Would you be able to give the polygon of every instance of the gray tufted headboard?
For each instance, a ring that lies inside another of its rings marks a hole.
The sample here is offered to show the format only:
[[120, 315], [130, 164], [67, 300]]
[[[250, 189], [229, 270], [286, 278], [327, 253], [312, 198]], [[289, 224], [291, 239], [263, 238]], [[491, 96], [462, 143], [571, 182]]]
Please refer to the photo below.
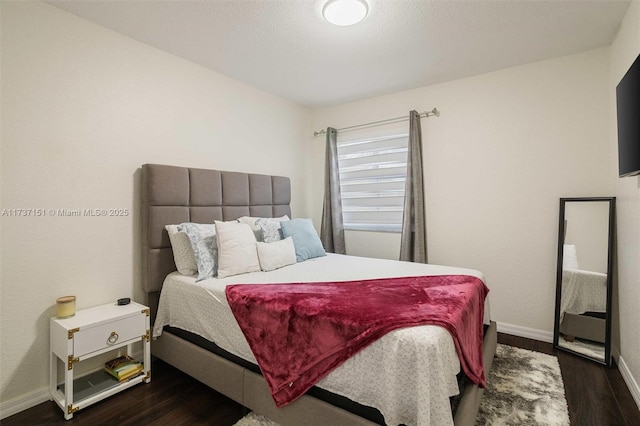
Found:
[[154, 164], [144, 164], [142, 168], [142, 275], [143, 288], [149, 297], [148, 301], [154, 313], [158, 295], [166, 275], [176, 270], [171, 247], [165, 225], [187, 222], [204, 223], [211, 223], [215, 220], [232, 220], [242, 216], [277, 217], [285, 214], [291, 216], [290, 204], [291, 198], [290, 179], [286, 177], [180, 167]]

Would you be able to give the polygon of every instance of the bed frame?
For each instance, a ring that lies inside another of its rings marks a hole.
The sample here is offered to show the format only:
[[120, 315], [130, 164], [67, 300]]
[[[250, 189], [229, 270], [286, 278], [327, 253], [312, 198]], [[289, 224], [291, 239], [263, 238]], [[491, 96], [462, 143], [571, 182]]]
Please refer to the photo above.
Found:
[[575, 338], [584, 339], [603, 344], [604, 345], [606, 341], [606, 319], [590, 316], [565, 312], [559, 329], [560, 333], [564, 335], [567, 340], [571, 341]]
[[[211, 223], [215, 220], [232, 220], [242, 216], [276, 217], [291, 214], [290, 203], [291, 195], [289, 178], [285, 177], [190, 168], [145, 163], [142, 167], [142, 254], [143, 286], [154, 320], [161, 288], [166, 275], [176, 270], [170, 243], [165, 225], [186, 222]], [[278, 409], [274, 403], [265, 381], [261, 375], [225, 359], [169, 332], [165, 332], [151, 343], [151, 354], [166, 362], [246, 407], [284, 426], [309, 425], [323, 426], [328, 424], [362, 426], [375, 424], [370, 421], [312, 396], [305, 395], [286, 407]], [[464, 390], [454, 416], [454, 423], [461, 426], [474, 425], [483, 389], [469, 383]], [[497, 343], [496, 325], [493, 321], [485, 333], [483, 348], [485, 374], [488, 378]]]

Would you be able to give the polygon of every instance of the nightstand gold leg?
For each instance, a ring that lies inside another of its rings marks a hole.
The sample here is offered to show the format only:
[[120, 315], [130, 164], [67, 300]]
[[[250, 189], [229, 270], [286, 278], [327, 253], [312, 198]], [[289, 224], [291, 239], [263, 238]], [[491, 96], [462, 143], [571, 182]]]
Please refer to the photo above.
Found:
[[73, 390], [74, 380], [73, 363], [70, 364], [71, 368], [67, 368], [65, 371], [65, 382], [64, 393], [65, 405], [67, 408], [65, 416], [65, 419], [68, 420], [72, 418], [74, 412], [79, 409], [73, 409]]

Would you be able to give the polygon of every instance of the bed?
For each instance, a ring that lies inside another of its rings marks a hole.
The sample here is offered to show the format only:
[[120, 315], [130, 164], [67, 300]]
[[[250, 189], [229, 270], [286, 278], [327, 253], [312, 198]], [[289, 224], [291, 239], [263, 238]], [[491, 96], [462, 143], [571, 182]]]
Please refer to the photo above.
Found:
[[606, 324], [607, 275], [603, 273], [584, 270], [579, 268], [575, 245], [565, 244], [563, 250], [562, 288], [560, 308], [560, 332], [564, 335], [566, 340], [572, 341], [575, 337], [605, 344]]
[[[165, 226], [187, 222], [211, 223], [214, 219], [228, 221], [244, 216], [263, 217], [291, 216], [289, 179], [283, 177], [147, 164], [142, 166], [142, 202], [143, 284], [155, 320], [152, 354], [190, 375], [248, 408], [284, 425], [325, 424], [367, 425], [381, 423], [381, 411], [369, 404], [370, 400], [356, 401], [343, 395], [352, 395], [335, 384], [346, 381], [342, 373], [353, 374], [378, 354], [384, 354], [385, 340], [396, 338], [403, 333], [415, 333], [406, 329], [394, 331], [365, 349], [331, 373], [311, 392], [283, 408], [276, 408], [265, 381], [256, 369], [250, 352], [243, 341], [232, 343], [205, 329], [193, 334], [195, 328], [184, 321], [202, 322], [193, 315], [178, 319], [165, 307], [165, 295], [182, 291], [188, 292], [178, 296], [178, 300], [217, 301], [219, 309], [225, 309], [223, 300], [214, 287], [227, 284], [215, 279], [192, 283], [189, 278], [174, 272], [176, 268]], [[286, 282], [293, 278], [288, 273], [321, 276], [321, 271], [329, 270], [325, 262], [349, 262], [355, 260], [335, 254], [266, 273], [245, 274], [230, 278], [229, 283], [249, 282], [262, 274], [269, 274], [269, 282]], [[468, 425], [474, 424], [483, 388], [468, 383], [457, 401], [454, 415], [433, 424], [447, 424]], [[447, 274], [454, 273], [479, 274], [475, 271], [388, 261], [386, 269], [383, 262], [360, 258], [364, 268], [376, 277], [385, 271], [391, 277], [408, 273], [392, 269], [401, 265], [414, 269], [414, 274]], [[485, 330], [483, 348], [485, 375], [489, 372], [496, 345], [496, 325], [490, 321]], [[446, 331], [436, 326], [411, 327], [447, 342]], [[401, 390], [390, 396], [392, 406], [407, 399]], [[234, 329], [234, 323], [227, 317], [221, 328]], [[164, 295], [158, 312], [161, 289]], [[420, 424], [426, 424], [425, 417], [421, 417]], [[209, 339], [218, 340], [213, 345]]]

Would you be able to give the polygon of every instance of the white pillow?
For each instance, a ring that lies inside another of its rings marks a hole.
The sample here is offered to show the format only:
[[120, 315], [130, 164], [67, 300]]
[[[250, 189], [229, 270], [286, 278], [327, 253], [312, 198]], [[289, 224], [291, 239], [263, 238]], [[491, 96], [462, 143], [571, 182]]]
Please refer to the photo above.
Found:
[[575, 270], [579, 269], [577, 257], [576, 246], [572, 245], [564, 244], [563, 251], [563, 269], [570, 269]]
[[215, 221], [217, 237], [218, 251], [218, 277], [222, 278], [243, 273], [260, 271], [260, 265], [257, 253], [255, 236], [250, 226], [246, 224], [237, 222], [225, 222]]
[[284, 238], [286, 239], [271, 243], [257, 242], [257, 251], [261, 269], [264, 271], [270, 271], [289, 265], [296, 263], [296, 257], [295, 248], [292, 237]]
[[198, 272], [195, 255], [191, 243], [187, 234], [178, 230], [178, 225], [166, 225], [165, 228], [167, 230], [170, 240], [175, 264], [179, 273], [184, 275], [193, 276]]

